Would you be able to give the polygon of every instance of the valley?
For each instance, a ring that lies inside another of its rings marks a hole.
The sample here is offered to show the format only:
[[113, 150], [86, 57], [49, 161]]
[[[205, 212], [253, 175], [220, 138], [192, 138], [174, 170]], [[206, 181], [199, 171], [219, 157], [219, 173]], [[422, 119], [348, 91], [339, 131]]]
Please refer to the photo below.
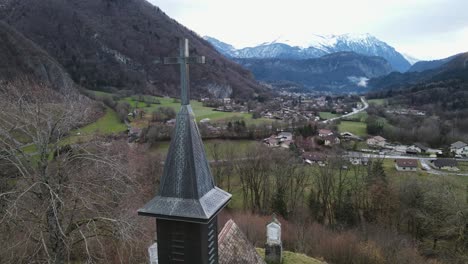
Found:
[[[353, 25], [368, 15], [365, 25], [382, 26], [375, 18], [388, 16], [366, 12], [366, 8], [351, 10], [355, 2], [339, 7], [360, 17], [346, 20], [341, 10], [311, 7], [303, 3], [281, 8], [272, 21], [267, 19], [277, 3], [273, 2], [248, 23], [250, 3], [243, 8], [239, 21], [223, 21], [239, 7], [233, 5], [214, 12], [218, 3], [161, 3], [165, 10], [146, 0], [19, 0], [0, 2], [0, 245], [0, 263], [155, 263], [221, 264], [276, 264], [349, 263], [372, 264], [402, 263], [421, 264], [468, 264], [468, 53], [464, 50], [438, 52], [452, 43], [448, 40], [440, 47], [409, 45], [408, 39], [420, 44], [424, 34], [408, 37], [412, 19], [403, 19], [406, 29], [373, 31], [371, 27]], [[301, 24], [321, 15], [286, 17], [295, 5], [307, 10], [319, 10], [335, 21]], [[196, 23], [183, 25], [179, 17], [202, 9], [209, 23], [197, 16]], [[405, 53], [409, 48], [442, 59], [418, 60]], [[282, 24], [297, 22], [273, 41], [268, 31], [284, 30]], [[333, 32], [328, 26], [345, 22], [338, 34], [318, 34], [313, 32]], [[229, 33], [236, 46], [218, 40]], [[415, 28], [426, 33], [431, 27], [426, 23]], [[260, 24], [263, 29], [252, 36], [248, 33]], [[374, 34], [346, 33], [352, 31], [370, 31]], [[398, 10], [413, 10], [402, 4]], [[198, 31], [208, 26], [213, 30]]]

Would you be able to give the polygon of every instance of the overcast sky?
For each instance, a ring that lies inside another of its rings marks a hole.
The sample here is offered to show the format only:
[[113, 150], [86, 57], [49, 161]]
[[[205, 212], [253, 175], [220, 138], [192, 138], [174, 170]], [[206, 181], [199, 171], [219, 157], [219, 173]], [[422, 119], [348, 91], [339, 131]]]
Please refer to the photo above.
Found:
[[306, 42], [311, 33], [324, 35], [351, 33], [369, 33], [393, 46], [399, 51], [413, 56], [419, 59], [435, 59], [447, 57], [454, 54], [468, 51], [468, 0], [320, 0], [171, 0], [149, 0], [177, 21], [201, 35], [211, 36], [233, 45], [237, 48], [249, 46], [271, 41], [279, 37], [285, 37], [298, 42]]

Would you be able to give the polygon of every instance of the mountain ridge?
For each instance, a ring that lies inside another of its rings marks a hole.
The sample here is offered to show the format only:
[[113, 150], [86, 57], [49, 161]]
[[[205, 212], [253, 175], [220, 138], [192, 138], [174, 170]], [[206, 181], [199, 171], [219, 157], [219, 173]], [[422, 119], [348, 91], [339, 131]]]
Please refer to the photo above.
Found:
[[241, 59], [236, 59], [237, 62], [253, 72], [257, 79], [266, 82], [280, 82], [287, 81], [301, 84], [312, 90], [319, 90], [341, 92], [350, 92], [366, 90], [367, 80], [373, 77], [381, 76], [390, 73], [392, 69], [390, 64], [384, 59], [376, 56], [372, 57], [359, 54], [352, 52], [341, 52], [326, 55], [318, 58], [300, 60], [275, 58], [265, 59], [257, 59], [253, 58]]
[[425, 64], [414, 65], [421, 68], [423, 66], [427, 68], [421, 71], [415, 70], [402, 73], [393, 72], [386, 76], [377, 77], [370, 80], [369, 83], [370, 87], [374, 90], [404, 89], [410, 86], [434, 82], [446, 82], [452, 80], [457, 80], [463, 82], [468, 82], [468, 52], [464, 53], [458, 54], [445, 59], [429, 62]]
[[385, 58], [392, 66], [394, 70], [404, 72], [412, 66], [403, 55], [386, 43], [369, 34], [344, 34], [342, 35], [331, 35], [327, 36], [313, 35], [313, 40], [307, 43], [295, 43], [285, 38], [277, 39], [271, 42], [267, 42], [253, 47], [249, 47], [227, 51], [222, 47], [233, 46], [223, 42], [214, 38], [205, 36], [204, 38], [211, 43], [221, 53], [228, 57], [241, 58], [268, 58], [307, 59], [320, 57], [327, 54], [346, 51], [354, 52], [370, 56], [379, 56]]

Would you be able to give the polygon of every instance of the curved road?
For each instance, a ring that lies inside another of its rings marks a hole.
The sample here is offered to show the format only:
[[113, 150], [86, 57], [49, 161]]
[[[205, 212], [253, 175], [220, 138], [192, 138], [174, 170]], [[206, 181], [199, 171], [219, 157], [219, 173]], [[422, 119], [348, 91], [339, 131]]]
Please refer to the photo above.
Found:
[[365, 111], [369, 106], [368, 102], [366, 101], [365, 97], [361, 97], [361, 101], [364, 105], [364, 107], [359, 109], [354, 109], [353, 112], [337, 117], [322, 121], [322, 123], [326, 123], [325, 124], [336, 120], [352, 116], [361, 112]]

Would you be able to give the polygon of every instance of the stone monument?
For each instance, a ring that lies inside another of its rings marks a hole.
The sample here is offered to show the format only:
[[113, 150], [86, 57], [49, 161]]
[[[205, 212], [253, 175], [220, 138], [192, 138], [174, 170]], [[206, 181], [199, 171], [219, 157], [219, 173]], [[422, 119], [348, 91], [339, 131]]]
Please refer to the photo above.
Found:
[[281, 229], [281, 223], [277, 219], [275, 214], [272, 220], [266, 227], [267, 231], [267, 240], [265, 246], [265, 259], [268, 264], [282, 264], [282, 252]]

